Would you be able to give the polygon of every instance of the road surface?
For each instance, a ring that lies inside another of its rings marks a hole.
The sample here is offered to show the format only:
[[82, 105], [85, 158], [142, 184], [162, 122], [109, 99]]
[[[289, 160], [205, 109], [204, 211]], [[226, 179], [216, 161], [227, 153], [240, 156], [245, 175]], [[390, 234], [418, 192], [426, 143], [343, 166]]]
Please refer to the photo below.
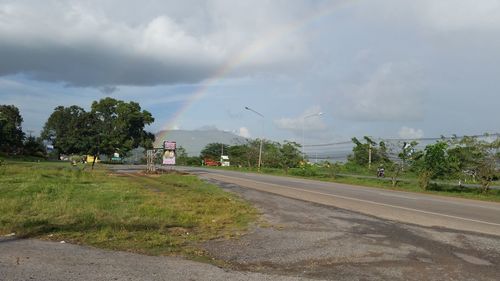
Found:
[[473, 200], [415, 193], [387, 190], [351, 185], [310, 180], [231, 171], [215, 169], [178, 167], [176, 169], [197, 174], [205, 178], [212, 179], [245, 187], [268, 192], [292, 198], [328, 205], [359, 212], [387, 219], [426, 226], [436, 226], [459, 230], [477, 232], [500, 236], [500, 203]]

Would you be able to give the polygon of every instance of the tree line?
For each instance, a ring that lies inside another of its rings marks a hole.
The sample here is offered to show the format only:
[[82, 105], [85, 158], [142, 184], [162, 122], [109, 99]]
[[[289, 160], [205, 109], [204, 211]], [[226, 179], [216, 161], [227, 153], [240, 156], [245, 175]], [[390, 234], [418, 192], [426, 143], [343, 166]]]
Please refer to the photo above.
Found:
[[154, 120], [153, 116], [147, 110], [142, 110], [139, 104], [135, 102], [126, 102], [108, 97], [91, 103], [90, 112], [76, 105], [68, 106], [57, 106], [47, 120], [39, 138], [30, 137], [26, 138], [21, 126], [23, 120], [17, 107], [10, 105], [0, 105], [0, 152], [9, 155], [23, 155], [46, 156], [44, 141], [52, 144], [57, 157], [63, 154], [70, 155], [74, 154], [81, 155], [89, 154], [95, 156], [103, 154], [110, 156], [117, 152], [122, 155], [126, 155], [133, 148], [141, 147], [150, 148], [154, 141], [154, 134], [144, 130], [145, 126], [151, 124]]
[[[458, 179], [461, 183], [469, 179], [475, 182], [479, 182], [484, 192], [489, 189], [493, 181], [498, 179], [499, 175], [500, 155], [500, 138], [484, 140], [477, 137], [469, 136], [459, 138], [455, 137], [449, 139], [443, 138], [429, 145], [422, 149], [418, 149], [418, 141], [412, 141], [404, 142], [397, 145], [382, 141], [378, 143], [366, 136], [361, 139], [352, 138], [353, 146], [352, 152], [348, 157], [346, 162], [329, 163], [327, 160], [320, 163], [311, 164], [300, 151], [301, 145], [294, 142], [286, 141], [282, 143], [265, 140], [263, 142], [262, 167], [282, 169], [288, 174], [290, 170], [294, 174], [304, 176], [314, 176], [318, 174], [318, 167], [326, 169], [332, 178], [340, 170], [353, 173], [370, 173], [375, 176], [377, 169], [384, 169], [386, 175], [391, 179], [393, 186], [397, 186], [402, 177], [417, 177], [421, 189], [430, 189], [432, 180], [443, 179]], [[222, 154], [228, 155], [232, 166], [251, 168], [256, 168], [258, 164], [260, 140], [250, 140], [245, 144], [231, 145], [219, 143], [211, 143], [205, 146], [198, 157], [189, 157], [182, 147], [177, 151], [177, 162], [181, 165], [201, 165], [203, 159], [218, 160]]]
[[[397, 185], [397, 179], [407, 171], [417, 175], [420, 187], [424, 189], [428, 189], [432, 180], [439, 179], [457, 179], [461, 182], [469, 178], [480, 183], [484, 192], [490, 188], [492, 182], [499, 178], [500, 152], [500, 138], [492, 138], [486, 133], [482, 139], [475, 136], [453, 137], [449, 139], [442, 138], [434, 143], [426, 146], [422, 150], [417, 149], [418, 141], [405, 142], [400, 146], [388, 146], [384, 141], [377, 143], [368, 137], [364, 137], [364, 142], [355, 138], [351, 139], [355, 145], [352, 153], [348, 158], [347, 164], [363, 166], [369, 165], [368, 158], [371, 154], [372, 165], [386, 168], [393, 180], [393, 185]], [[397, 159], [390, 159], [389, 154], [397, 154]]]

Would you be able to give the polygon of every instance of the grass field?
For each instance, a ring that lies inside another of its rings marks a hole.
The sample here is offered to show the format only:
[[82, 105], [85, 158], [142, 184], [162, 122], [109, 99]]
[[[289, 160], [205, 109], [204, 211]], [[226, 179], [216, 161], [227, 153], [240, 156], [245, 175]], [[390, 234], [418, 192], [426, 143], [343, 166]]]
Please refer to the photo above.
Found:
[[154, 175], [129, 175], [115, 174], [103, 169], [91, 171], [83, 166], [72, 167], [67, 163], [43, 163], [10, 162], [0, 167], [0, 234], [15, 233], [17, 237], [31, 237], [91, 245], [96, 247], [137, 252], [153, 255], [182, 255], [202, 258], [204, 254], [196, 245], [200, 242], [220, 237], [230, 237], [240, 235], [259, 214], [249, 204], [213, 185], [201, 181], [194, 176], [176, 174]]

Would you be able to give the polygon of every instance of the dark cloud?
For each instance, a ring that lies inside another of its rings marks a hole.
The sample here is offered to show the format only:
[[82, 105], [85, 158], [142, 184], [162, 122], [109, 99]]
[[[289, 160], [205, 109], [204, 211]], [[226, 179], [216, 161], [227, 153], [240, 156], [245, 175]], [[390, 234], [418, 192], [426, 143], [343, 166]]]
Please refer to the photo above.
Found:
[[114, 93], [115, 92], [119, 91], [119, 88], [115, 86], [114, 86], [106, 85], [108, 86], [103, 86], [98, 89], [105, 95], [110, 95]]
[[215, 71], [218, 66], [186, 61], [173, 61], [161, 62], [153, 58], [138, 55], [122, 53], [116, 50], [94, 47], [86, 47], [72, 48], [68, 47], [12, 46], [0, 45], [0, 75], [7, 75], [21, 73], [26, 74], [34, 79], [52, 82], [62, 82], [71, 86], [96, 87], [111, 85], [151, 85], [195, 82], [205, 78]]

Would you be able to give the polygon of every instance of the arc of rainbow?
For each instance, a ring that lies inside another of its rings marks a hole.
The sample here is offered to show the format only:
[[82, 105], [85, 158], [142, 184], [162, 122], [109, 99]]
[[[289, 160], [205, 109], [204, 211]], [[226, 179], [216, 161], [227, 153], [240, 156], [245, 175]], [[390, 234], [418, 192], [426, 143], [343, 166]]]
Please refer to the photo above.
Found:
[[263, 36], [255, 41], [247, 47], [228, 59], [222, 66], [217, 69], [214, 74], [207, 79], [201, 82], [199, 86], [187, 100], [184, 106], [180, 107], [162, 128], [162, 132], [159, 137], [161, 141], [166, 140], [167, 134], [173, 127], [178, 119], [197, 101], [207, 92], [208, 88], [221, 79], [233, 69], [259, 51], [274, 43], [278, 39], [304, 26], [313, 21], [321, 18], [330, 14], [340, 5], [352, 1], [343, 1], [339, 2], [335, 2], [323, 8], [313, 12], [298, 20], [277, 27], [268, 32]]

